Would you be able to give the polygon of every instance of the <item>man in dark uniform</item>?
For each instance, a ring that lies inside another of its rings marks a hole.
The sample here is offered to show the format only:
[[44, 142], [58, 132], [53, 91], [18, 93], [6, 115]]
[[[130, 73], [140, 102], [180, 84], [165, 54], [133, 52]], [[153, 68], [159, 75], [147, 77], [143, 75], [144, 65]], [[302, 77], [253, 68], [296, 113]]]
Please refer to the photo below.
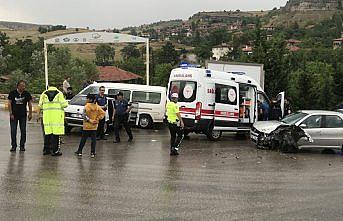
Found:
[[114, 102], [114, 106], [113, 117], [115, 133], [115, 139], [114, 143], [119, 143], [120, 141], [119, 131], [120, 129], [120, 125], [123, 125], [129, 137], [128, 142], [131, 142], [133, 139], [133, 137], [131, 129], [128, 123], [128, 118], [132, 107], [126, 99], [124, 99], [123, 94], [122, 92], [118, 92], [117, 97], [117, 98]]
[[[99, 90], [99, 94], [96, 97], [96, 102], [106, 113], [107, 109], [107, 98], [105, 94], [105, 88], [104, 86], [100, 86]], [[106, 140], [105, 135], [104, 127], [105, 125], [105, 118], [103, 118], [103, 119], [99, 121], [97, 132], [97, 140]]]

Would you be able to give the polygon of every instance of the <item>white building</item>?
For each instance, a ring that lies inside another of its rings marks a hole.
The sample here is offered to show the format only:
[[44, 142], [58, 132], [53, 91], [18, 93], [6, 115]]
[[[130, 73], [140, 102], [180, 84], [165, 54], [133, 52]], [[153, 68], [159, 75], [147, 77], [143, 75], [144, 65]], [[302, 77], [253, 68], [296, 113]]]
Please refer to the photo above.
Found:
[[223, 45], [216, 46], [212, 48], [212, 52], [213, 54], [212, 59], [218, 61], [228, 53], [232, 51], [232, 47], [229, 46], [225, 44], [221, 44]]

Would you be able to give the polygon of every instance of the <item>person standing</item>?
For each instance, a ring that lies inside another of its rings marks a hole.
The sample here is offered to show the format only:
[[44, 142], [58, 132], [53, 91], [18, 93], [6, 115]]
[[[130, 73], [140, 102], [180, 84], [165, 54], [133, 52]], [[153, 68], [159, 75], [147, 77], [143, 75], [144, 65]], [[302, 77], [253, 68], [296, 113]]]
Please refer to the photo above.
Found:
[[[20, 80], [17, 84], [17, 89], [10, 92], [8, 96], [8, 108], [10, 117], [11, 147], [10, 151], [12, 152], [16, 151], [17, 145], [17, 133], [18, 121], [19, 125], [21, 134], [20, 143], [20, 151], [25, 151], [26, 135], [26, 130], [27, 118], [28, 118], [29, 122], [32, 118], [32, 97], [30, 93], [26, 89], [26, 81]], [[27, 117], [27, 114], [27, 107], [28, 105], [29, 113]]]
[[128, 120], [129, 114], [132, 108], [131, 105], [124, 97], [122, 92], [118, 92], [117, 97], [117, 98], [114, 102], [113, 118], [114, 124], [115, 135], [115, 139], [114, 143], [119, 143], [120, 141], [120, 134], [119, 136], [120, 125], [123, 125], [129, 137], [128, 142], [131, 142], [133, 139], [133, 137], [131, 129], [128, 123]]
[[270, 113], [270, 108], [269, 104], [267, 100], [264, 100], [261, 105], [263, 116], [263, 121], [268, 121], [269, 119], [270, 114], [269, 111]]
[[64, 118], [64, 110], [68, 105], [67, 101], [66, 101], [62, 92], [55, 87], [49, 86], [49, 88], [41, 94], [39, 102], [39, 106], [43, 114], [44, 141], [43, 155], [51, 154], [53, 156], [60, 156], [63, 154], [60, 150], [60, 136], [65, 135]]
[[181, 116], [179, 111], [179, 107], [177, 103], [178, 101], [178, 94], [174, 92], [171, 96], [171, 101], [167, 102], [166, 108], [166, 112], [168, 123], [168, 129], [169, 127], [171, 137], [170, 142], [170, 155], [178, 155], [178, 149], [184, 136], [183, 130], [184, 126], [184, 124]]
[[88, 94], [87, 97], [87, 103], [85, 106], [83, 116], [83, 124], [82, 137], [79, 146], [78, 150], [74, 153], [78, 155], [78, 156], [82, 156], [82, 151], [84, 147], [88, 137], [91, 137], [91, 158], [94, 158], [96, 154], [96, 134], [99, 121], [101, 121], [105, 116], [105, 111], [97, 104], [96, 103], [96, 99], [95, 95]]
[[64, 81], [63, 84], [63, 93], [66, 94], [67, 94], [69, 86], [70, 87], [71, 87], [70, 82], [71, 78], [68, 76], [67, 76]]
[[[107, 109], [107, 98], [105, 94], [105, 88], [104, 86], [100, 86], [99, 90], [99, 94], [96, 97], [96, 102], [106, 113]], [[106, 140], [105, 135], [104, 127], [105, 125], [105, 118], [104, 118], [100, 120], [99, 123], [97, 131], [97, 140]]]
[[66, 100], [71, 100], [74, 96], [72, 87], [70, 87], [67, 89], [67, 93], [65, 95]]

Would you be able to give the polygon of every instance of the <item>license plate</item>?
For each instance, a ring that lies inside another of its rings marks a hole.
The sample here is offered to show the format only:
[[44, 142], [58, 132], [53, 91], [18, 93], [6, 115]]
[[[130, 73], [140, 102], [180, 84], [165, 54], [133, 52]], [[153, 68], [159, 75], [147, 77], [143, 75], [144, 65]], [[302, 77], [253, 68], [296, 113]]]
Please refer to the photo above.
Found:
[[71, 114], [71, 117], [78, 118], [82, 118], [82, 115], [80, 114]]

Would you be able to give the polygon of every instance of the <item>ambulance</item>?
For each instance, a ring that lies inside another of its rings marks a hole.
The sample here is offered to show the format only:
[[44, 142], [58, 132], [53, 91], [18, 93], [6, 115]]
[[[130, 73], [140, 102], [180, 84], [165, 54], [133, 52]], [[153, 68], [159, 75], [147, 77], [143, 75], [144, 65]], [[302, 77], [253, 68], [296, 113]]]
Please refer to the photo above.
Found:
[[270, 102], [260, 85], [253, 79], [239, 72], [231, 73], [216, 71], [189, 66], [182, 66], [171, 71], [168, 87], [168, 100], [172, 93], [178, 93], [179, 97], [178, 103], [180, 108], [180, 112], [185, 125], [185, 134], [192, 132], [206, 134], [209, 140], [216, 141], [220, 139], [223, 132], [233, 132], [244, 133], [249, 132], [251, 127], [258, 119], [258, 99], [261, 102], [266, 101]]

